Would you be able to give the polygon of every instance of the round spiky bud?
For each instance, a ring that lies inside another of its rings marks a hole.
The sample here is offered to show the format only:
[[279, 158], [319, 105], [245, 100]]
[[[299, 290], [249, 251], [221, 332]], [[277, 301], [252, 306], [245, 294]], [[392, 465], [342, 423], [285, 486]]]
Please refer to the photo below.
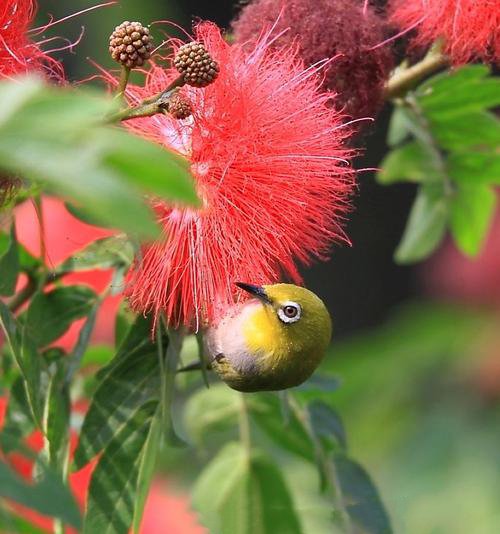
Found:
[[204, 87], [210, 84], [217, 78], [219, 71], [219, 66], [212, 58], [204, 46], [204, 45], [198, 42], [191, 42], [181, 46], [176, 53], [174, 60], [174, 66], [183, 77], [184, 81], [189, 85], [196, 87]]
[[152, 47], [153, 49], [152, 39], [149, 29], [145, 27], [139, 22], [133, 22], [125, 21], [115, 28], [109, 39], [109, 51], [113, 59], [124, 66], [131, 69], [142, 66], [146, 60], [150, 58]]
[[185, 119], [192, 115], [192, 106], [189, 100], [180, 94], [176, 93], [170, 97], [168, 105], [168, 111], [171, 116], [179, 120]]

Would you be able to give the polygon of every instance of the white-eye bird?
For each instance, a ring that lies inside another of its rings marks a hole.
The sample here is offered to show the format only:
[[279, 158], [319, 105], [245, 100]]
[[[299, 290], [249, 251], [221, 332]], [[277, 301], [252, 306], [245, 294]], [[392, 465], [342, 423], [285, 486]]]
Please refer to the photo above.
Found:
[[300, 384], [310, 377], [324, 356], [331, 337], [332, 323], [327, 309], [320, 298], [305, 288], [290, 284], [280, 284], [260, 286], [237, 282], [237, 286], [251, 294], [254, 298], [234, 307], [220, 322], [208, 330], [205, 335], [205, 343], [208, 354], [208, 362], [212, 368], [231, 388], [245, 392], [286, 389]]

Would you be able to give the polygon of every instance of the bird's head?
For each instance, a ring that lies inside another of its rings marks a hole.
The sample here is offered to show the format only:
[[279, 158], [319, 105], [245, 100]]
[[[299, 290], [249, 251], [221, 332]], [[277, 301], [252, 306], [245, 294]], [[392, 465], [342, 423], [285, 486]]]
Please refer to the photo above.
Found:
[[249, 325], [249, 337], [254, 336], [255, 344], [279, 343], [289, 347], [293, 351], [317, 351], [321, 358], [330, 340], [332, 331], [332, 324], [330, 315], [326, 307], [320, 298], [308, 289], [291, 284], [277, 284], [261, 286], [243, 283], [237, 283], [236, 285], [257, 299], [262, 303], [262, 308], [255, 313], [253, 318], [254, 328]]

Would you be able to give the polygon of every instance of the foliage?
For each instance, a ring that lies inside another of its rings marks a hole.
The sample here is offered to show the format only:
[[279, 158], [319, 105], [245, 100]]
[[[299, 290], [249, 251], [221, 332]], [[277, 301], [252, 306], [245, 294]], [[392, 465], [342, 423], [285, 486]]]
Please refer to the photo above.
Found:
[[466, 255], [475, 256], [481, 249], [497, 204], [494, 186], [500, 185], [500, 120], [489, 110], [500, 104], [500, 79], [488, 77], [489, 69], [482, 65], [471, 65], [436, 75], [396, 102], [387, 138], [391, 150], [382, 162], [378, 177], [379, 183], [387, 185], [400, 181], [408, 181], [418, 184], [418, 192], [403, 236], [395, 254], [395, 260], [400, 263], [411, 263], [424, 259], [436, 249], [448, 228], [457, 247]]

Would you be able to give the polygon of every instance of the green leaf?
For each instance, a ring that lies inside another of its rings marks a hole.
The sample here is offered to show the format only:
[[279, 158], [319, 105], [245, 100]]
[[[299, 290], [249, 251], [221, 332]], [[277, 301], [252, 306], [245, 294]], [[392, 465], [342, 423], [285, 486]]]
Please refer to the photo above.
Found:
[[328, 449], [347, 449], [346, 435], [343, 423], [338, 413], [325, 403], [320, 401], [315, 401], [310, 404], [307, 407], [311, 429], [324, 446], [325, 445]]
[[500, 143], [500, 122], [493, 113], [485, 112], [476, 112], [449, 118], [444, 122], [429, 121], [430, 128], [433, 136], [441, 148], [451, 151], [473, 151], [489, 152], [496, 151]]
[[411, 210], [403, 236], [399, 245], [395, 253], [395, 262], [402, 264], [412, 263], [423, 259], [430, 255], [440, 243], [445, 233], [448, 216], [448, 203], [443, 194], [437, 193], [429, 188], [421, 187]]
[[56, 471], [61, 470], [66, 458], [69, 437], [70, 407], [70, 397], [68, 385], [66, 382], [66, 360], [61, 360], [53, 365], [56, 368], [49, 380], [45, 410], [44, 427], [47, 440], [47, 449], [49, 465]]
[[340, 486], [340, 491], [343, 503], [351, 522], [354, 526], [353, 531], [360, 534], [391, 534], [392, 530], [389, 518], [376, 489], [368, 474], [360, 465], [342, 455], [337, 455], [334, 459], [336, 473]]
[[478, 111], [482, 111], [500, 105], [500, 79], [486, 77], [489, 72], [484, 66], [471, 66], [444, 73], [433, 78], [426, 83], [425, 88], [418, 90], [419, 102], [426, 115], [436, 121], [446, 121], [451, 117], [468, 114]]
[[113, 237], [104, 238], [97, 240], [82, 250], [65, 260], [56, 270], [57, 273], [63, 273], [79, 271], [84, 271], [96, 269], [113, 269], [121, 267], [128, 267], [132, 262], [134, 255], [134, 250], [130, 241], [124, 236], [111, 236]]
[[59, 518], [66, 523], [76, 528], [80, 527], [80, 516], [78, 507], [69, 489], [63, 485], [61, 481], [50, 471], [45, 471], [41, 480], [34, 484], [28, 484], [20, 478], [4, 463], [0, 461], [0, 497], [9, 499], [17, 503], [32, 509], [42, 514]]
[[38, 347], [43, 347], [58, 339], [69, 327], [75, 320], [84, 317], [89, 313], [97, 298], [95, 293], [87, 286], [80, 286], [75, 285], [56, 288], [46, 293], [37, 293], [31, 302], [26, 315], [26, 327], [31, 337]]
[[489, 66], [480, 64], [476, 64], [452, 70], [446, 70], [433, 76], [419, 86], [416, 93], [419, 97], [427, 94], [432, 95], [435, 91], [439, 94], [450, 94], [458, 84], [462, 86], [468, 83], [476, 83], [486, 77], [490, 72]]
[[450, 175], [454, 181], [464, 185], [485, 184], [500, 184], [500, 154], [493, 152], [468, 152], [451, 153], [448, 158], [447, 166], [449, 170]]
[[193, 494], [193, 504], [200, 513], [202, 521], [212, 532], [219, 534], [264, 534], [269, 533], [298, 534], [303, 531], [286, 484], [278, 467], [260, 453], [250, 453], [240, 444], [230, 443], [218, 454], [202, 473], [196, 483]]
[[136, 410], [129, 418], [127, 422], [112, 438], [107, 445], [93, 473], [90, 485], [83, 531], [83, 534], [126, 534], [133, 520], [137, 486], [142, 460], [142, 453], [150, 432], [152, 418], [157, 408], [157, 402], [151, 401]]
[[[269, 393], [260, 393], [250, 398], [249, 403], [252, 418], [265, 433], [278, 445], [286, 450], [304, 458], [309, 461], [315, 461], [315, 455], [314, 446], [304, 426], [304, 423], [298, 420], [296, 414], [291, 410], [286, 421], [283, 420], [283, 415], [280, 400], [275, 394]], [[284, 431], [276, 432], [277, 427], [281, 427]]]
[[152, 144], [144, 139], [129, 134], [125, 135], [123, 130], [110, 129], [102, 132], [100, 142], [109, 149], [106, 152], [105, 161], [109, 166], [124, 176], [130, 184], [140, 187], [149, 193], [153, 193], [164, 198], [191, 204], [197, 205], [199, 201], [194, 190], [191, 176], [189, 172], [189, 165], [185, 159], [167, 151], [156, 144]]
[[0, 323], [14, 358], [23, 378], [28, 401], [35, 422], [40, 428], [41, 424], [41, 370], [40, 355], [35, 344], [24, 327], [21, 332], [16, 320], [6, 305], [0, 299]]
[[65, 380], [66, 384], [70, 384], [74, 375], [80, 366], [90, 341], [90, 338], [95, 324], [97, 313], [101, 304], [102, 300], [98, 299], [91, 309], [85, 323], [81, 329], [76, 344], [67, 361], [67, 370]]
[[204, 387], [191, 395], [187, 401], [183, 414], [184, 420], [184, 425], [188, 434], [195, 444], [199, 446], [210, 443], [218, 437], [221, 433], [225, 433], [234, 428], [238, 418], [240, 404], [237, 392], [229, 388], [224, 384], [215, 384], [208, 389]]
[[387, 144], [391, 147], [395, 147], [404, 141], [410, 133], [410, 129], [408, 127], [408, 116], [405, 109], [400, 106], [396, 106], [391, 116], [387, 137]]
[[377, 174], [377, 181], [383, 185], [388, 185], [400, 181], [409, 181], [418, 183], [434, 181], [438, 181], [442, 178], [440, 173], [427, 149], [420, 142], [414, 141], [392, 151], [382, 160], [381, 167]]
[[19, 258], [15, 228], [14, 224], [12, 224], [9, 238], [3, 239], [7, 237], [3, 234], [0, 234], [0, 271], [1, 275], [0, 280], [0, 295], [5, 296], [10, 296], [14, 293], [16, 286], [19, 270]]
[[137, 480], [133, 519], [132, 525], [134, 533], [138, 534], [140, 527], [146, 501], [149, 494], [150, 487], [156, 465], [158, 452], [161, 444], [162, 430], [162, 416], [161, 409], [158, 407], [152, 420], [144, 446], [141, 452], [139, 468]]
[[2, 449], [4, 453], [8, 453], [15, 449], [20, 441], [31, 433], [35, 428], [22, 377], [18, 377], [14, 382], [9, 391], [9, 398], [5, 418], [0, 437], [7, 435], [9, 439], [2, 442]]
[[458, 248], [465, 254], [469, 256], [476, 256], [480, 251], [484, 242], [494, 214], [496, 203], [496, 194], [490, 186], [481, 184], [471, 184], [469, 185], [460, 185], [455, 195], [451, 204], [451, 233]]
[[315, 373], [306, 381], [300, 385], [293, 389], [294, 392], [300, 392], [301, 396], [307, 396], [308, 393], [318, 393], [316, 392], [332, 393], [341, 387], [341, 380], [337, 377], [329, 375]]
[[[76, 469], [81, 468], [106, 447], [128, 424], [139, 408], [150, 401], [159, 399], [161, 378], [156, 344], [151, 341], [151, 322], [139, 316], [115, 357], [107, 366], [98, 373], [99, 383], [84, 421], [74, 459]], [[165, 338], [165, 346], [169, 343]]]
[[136, 316], [131, 310], [129, 304], [125, 301], [121, 301], [115, 320], [115, 346], [118, 348], [126, 337], [131, 328]]

